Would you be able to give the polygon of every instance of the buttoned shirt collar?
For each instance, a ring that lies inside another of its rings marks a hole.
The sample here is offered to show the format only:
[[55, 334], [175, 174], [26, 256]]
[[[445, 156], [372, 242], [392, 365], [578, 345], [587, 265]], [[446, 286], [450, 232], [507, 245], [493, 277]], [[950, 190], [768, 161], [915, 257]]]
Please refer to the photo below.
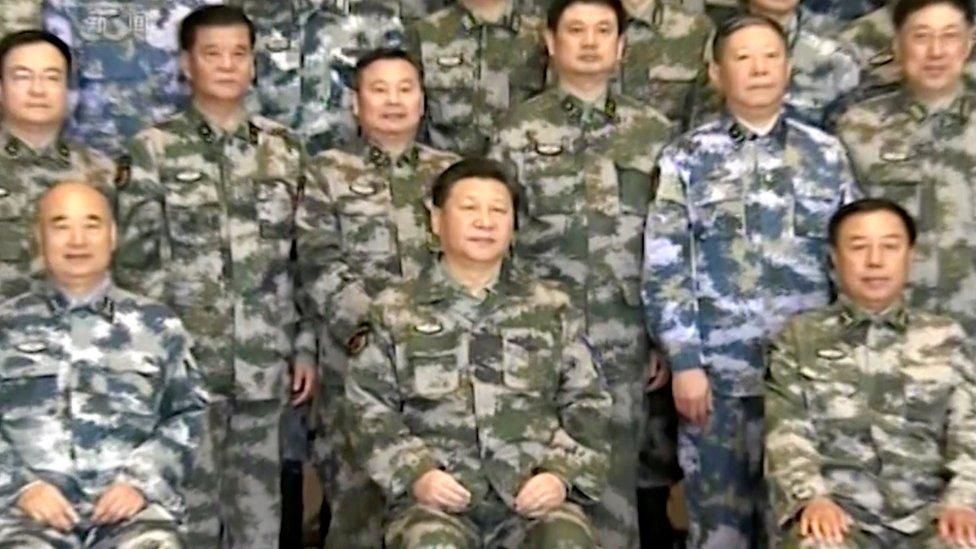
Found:
[[894, 303], [881, 312], [875, 313], [867, 310], [855, 303], [848, 297], [842, 294], [838, 299], [838, 303], [840, 318], [845, 330], [859, 331], [872, 326], [884, 326], [889, 327], [900, 333], [904, 333], [908, 326], [910, 318], [909, 311], [903, 299], [900, 298]]
[[63, 132], [58, 134], [50, 143], [36, 151], [32, 146], [10, 133], [8, 129], [4, 128], [0, 132], [0, 144], [2, 144], [4, 152], [7, 156], [15, 158], [22, 157], [51, 158], [55, 158], [67, 162], [70, 158], [70, 148], [63, 136]]
[[62, 315], [74, 311], [85, 310], [101, 316], [110, 321], [114, 319], [115, 301], [111, 295], [114, 286], [111, 277], [107, 275], [89, 294], [81, 296], [70, 296], [52, 280], [49, 280], [46, 286], [46, 296], [49, 308], [53, 315]]

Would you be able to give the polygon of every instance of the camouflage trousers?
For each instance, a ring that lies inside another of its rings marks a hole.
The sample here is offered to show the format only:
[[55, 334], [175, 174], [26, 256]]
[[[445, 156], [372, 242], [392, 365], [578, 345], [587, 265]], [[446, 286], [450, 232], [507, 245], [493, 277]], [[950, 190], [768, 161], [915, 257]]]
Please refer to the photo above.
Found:
[[917, 534], [911, 535], [888, 529], [879, 529], [874, 533], [860, 528], [856, 522], [843, 543], [830, 543], [818, 542], [810, 538], [800, 538], [794, 528], [787, 528], [781, 535], [782, 541], [775, 545], [781, 549], [948, 549], [953, 546], [940, 539], [934, 526], [930, 526]]
[[181, 549], [185, 546], [178, 532], [178, 526], [172, 519], [171, 515], [157, 505], [151, 504], [133, 518], [116, 526], [98, 527], [83, 522], [70, 532], [62, 532], [53, 528], [44, 526], [28, 518], [17, 509], [7, 511], [0, 515], [0, 549], [80, 549], [84, 548], [101, 549]]
[[763, 397], [734, 397], [713, 395], [712, 415], [705, 427], [697, 427], [683, 421], [679, 424], [678, 441], [679, 460], [685, 476], [685, 494], [689, 523], [688, 547], [695, 549], [746, 549], [764, 546], [765, 532], [765, 487], [762, 479], [763, 419]]
[[394, 518], [387, 528], [385, 536], [387, 549], [493, 549], [497, 548], [554, 549], [593, 549], [597, 547], [593, 526], [580, 506], [572, 503], [565, 503], [538, 519], [530, 520], [517, 515], [504, 504], [494, 492], [490, 492], [484, 501], [473, 504], [469, 511], [462, 515], [450, 514], [421, 505], [411, 505], [394, 514]]
[[188, 480], [186, 489], [189, 544], [193, 549], [220, 548], [245, 548], [266, 549], [278, 546], [280, 523], [280, 451], [279, 430], [283, 404], [280, 400], [248, 401], [220, 398], [212, 402], [207, 414], [205, 425], [208, 436], [203, 439], [195, 457], [195, 466]]

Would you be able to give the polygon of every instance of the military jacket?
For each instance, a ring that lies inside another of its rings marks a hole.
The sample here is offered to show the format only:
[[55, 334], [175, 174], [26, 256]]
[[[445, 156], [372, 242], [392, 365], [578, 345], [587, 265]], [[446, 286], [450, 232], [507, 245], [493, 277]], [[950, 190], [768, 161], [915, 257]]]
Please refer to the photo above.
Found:
[[870, 517], [861, 528], [890, 528], [909, 534], [917, 533], [936, 519], [941, 505], [972, 507], [976, 504], [976, 371], [969, 339], [960, 327], [950, 319], [897, 304], [881, 314], [872, 315], [843, 298], [837, 304], [793, 318], [772, 344], [766, 398], [766, 473], [776, 517], [782, 525], [814, 497], [826, 495], [857, 515]]
[[517, 107], [499, 132], [494, 154], [515, 168], [523, 192], [515, 254], [521, 266], [538, 278], [557, 282], [571, 295], [574, 305], [585, 312], [588, 339], [608, 355], [603, 358], [609, 380], [633, 379], [645, 368], [648, 345], [640, 314], [639, 279], [643, 228], [648, 205], [653, 195], [652, 174], [655, 157], [670, 137], [671, 128], [665, 116], [631, 98], [610, 94], [600, 103], [592, 107], [555, 87]]
[[802, 3], [804, 7], [815, 13], [822, 14], [838, 22], [849, 21], [857, 18], [885, 5], [885, 0], [806, 0]]
[[360, 142], [343, 150], [335, 149], [320, 154], [312, 161], [312, 182], [308, 188], [305, 201], [311, 222], [315, 224], [301, 247], [308, 254], [321, 257], [325, 269], [309, 276], [315, 281], [309, 293], [317, 311], [327, 316], [325, 323], [333, 338], [343, 347], [366, 322], [369, 304], [382, 290], [402, 280], [416, 278], [433, 257], [432, 243], [429, 230], [427, 201], [433, 180], [460, 157], [450, 153], [436, 150], [421, 144], [412, 145], [396, 159], [371, 144]]
[[843, 149], [834, 137], [782, 115], [772, 130], [764, 136], [754, 135], [725, 114], [720, 120], [699, 127], [671, 143], [659, 156], [660, 183], [646, 223], [642, 291], [649, 329], [658, 335], [668, 352], [674, 371], [704, 367], [715, 393], [730, 396], [758, 396], [762, 394], [763, 345], [793, 314], [826, 304], [831, 293], [827, 255], [827, 223], [838, 206], [860, 196]]
[[42, 267], [33, 252], [35, 204], [40, 196], [53, 185], [64, 180], [82, 180], [98, 187], [110, 195], [116, 173], [115, 164], [105, 156], [91, 149], [72, 145], [60, 137], [39, 152], [4, 130], [0, 132], [0, 216], [0, 302], [27, 291], [42, 272]]
[[913, 100], [905, 90], [898, 90], [855, 105], [843, 117], [838, 128], [839, 136], [847, 148], [859, 181], [867, 194], [891, 199], [905, 207], [918, 223], [919, 233], [912, 273], [911, 304], [954, 316], [969, 331], [976, 330], [976, 234], [973, 230], [976, 214], [976, 94], [971, 86], [945, 109], [930, 113], [923, 104]]
[[124, 142], [144, 125], [158, 122], [171, 115], [187, 98], [187, 90], [180, 80], [179, 65], [178, 27], [183, 18], [195, 8], [219, 2], [215, 0], [46, 0], [44, 11], [44, 26], [71, 45], [76, 70], [77, 102], [69, 128], [71, 136], [114, 157], [125, 152]]
[[357, 136], [357, 125], [351, 113], [356, 63], [363, 54], [375, 48], [399, 46], [403, 39], [401, 17], [405, 6], [384, 0], [231, 0], [233, 4], [241, 5], [254, 21], [257, 30], [256, 57], [257, 79], [256, 94], [262, 114], [296, 131], [305, 141], [310, 155], [327, 149], [347, 145]]
[[644, 12], [632, 14], [625, 35], [625, 51], [621, 63], [621, 71], [615, 83], [615, 90], [653, 106], [664, 114], [678, 127], [684, 127], [696, 99], [697, 84], [704, 76], [707, 49], [714, 30], [711, 20], [707, 16], [684, 9], [661, 0], [655, 0], [647, 4]]
[[7, 0], [4, 4], [2, 12], [0, 12], [0, 38], [10, 33], [22, 30], [39, 28], [41, 23], [42, 0]]
[[195, 351], [210, 390], [245, 400], [265, 400], [283, 397], [282, 377], [292, 359], [314, 357], [314, 328], [301, 322], [296, 291], [296, 266], [292, 257], [298, 232], [304, 231], [303, 216], [295, 213], [303, 192], [306, 165], [302, 145], [289, 131], [262, 117], [250, 116], [232, 132], [223, 132], [210, 125], [198, 111], [192, 108], [136, 135], [131, 144], [131, 178], [118, 192], [118, 206], [121, 229], [116, 263], [119, 280], [167, 304], [180, 315], [195, 340]]
[[516, 5], [499, 23], [481, 23], [461, 4], [455, 4], [418, 21], [408, 29], [407, 42], [413, 54], [422, 62], [427, 103], [426, 122], [429, 141], [434, 147], [467, 156], [485, 155], [498, 122], [512, 106], [542, 90], [545, 83], [546, 57], [541, 34], [544, 23], [540, 18], [522, 13]]
[[0, 305], [0, 501], [5, 509], [13, 507], [21, 489], [37, 479], [53, 484], [83, 513], [89, 513], [100, 495], [115, 481], [127, 482], [139, 489], [149, 502], [160, 504], [179, 520], [184, 507], [180, 484], [191, 466], [193, 452], [202, 437], [202, 417], [208, 400], [189, 350], [189, 338], [176, 316], [166, 307], [108, 284], [84, 301], [72, 302], [49, 284], [45, 290], [23, 294]]
[[352, 438], [363, 464], [394, 506], [406, 502], [414, 481], [430, 469], [442, 468], [471, 492], [473, 502], [483, 501], [491, 489], [510, 507], [523, 483], [539, 471], [553, 472], [569, 485], [572, 499], [591, 503], [604, 489], [608, 464], [609, 441], [606, 437], [611, 401], [582, 337], [580, 317], [566, 295], [506, 266], [483, 299], [477, 299], [451, 279], [442, 266], [434, 266], [417, 279], [385, 290], [377, 299], [371, 313], [371, 344], [351, 361], [346, 393], [358, 421]]

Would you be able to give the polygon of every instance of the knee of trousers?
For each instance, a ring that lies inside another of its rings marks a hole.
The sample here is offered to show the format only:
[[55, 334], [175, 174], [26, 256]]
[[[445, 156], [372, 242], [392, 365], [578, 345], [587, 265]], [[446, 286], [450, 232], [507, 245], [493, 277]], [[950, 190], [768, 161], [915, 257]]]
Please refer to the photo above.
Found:
[[588, 549], [597, 547], [595, 531], [592, 523], [581, 508], [574, 504], [563, 504], [543, 517], [535, 524], [531, 526], [526, 537], [526, 545], [530, 547], [547, 548], [554, 547], [578, 549]]
[[139, 533], [131, 538], [118, 543], [117, 549], [140, 549], [144, 548], [163, 549], [185, 549], [186, 545], [182, 542], [177, 534], [171, 530], [167, 529], [153, 529]]
[[392, 521], [386, 533], [386, 545], [388, 549], [475, 549], [477, 541], [467, 527], [459, 519], [448, 514], [418, 505], [414, 505], [404, 511]]

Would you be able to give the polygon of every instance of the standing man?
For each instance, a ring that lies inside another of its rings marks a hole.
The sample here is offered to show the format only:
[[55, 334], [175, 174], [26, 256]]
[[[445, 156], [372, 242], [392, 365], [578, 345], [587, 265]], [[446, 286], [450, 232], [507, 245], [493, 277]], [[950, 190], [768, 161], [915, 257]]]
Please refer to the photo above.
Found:
[[856, 174], [868, 195], [888, 198], [902, 205], [919, 221], [919, 233], [910, 299], [912, 305], [955, 317], [968, 332], [976, 334], [976, 237], [971, 226], [976, 212], [976, 91], [963, 75], [973, 46], [973, 6], [966, 0], [901, 0], [894, 7], [896, 34], [895, 49], [904, 79], [899, 89], [853, 106], [839, 122], [839, 135], [849, 152]]
[[54, 35], [39, 30], [27, 30], [8, 35], [0, 41], [0, 110], [4, 111], [0, 125], [0, 235], [0, 301], [28, 291], [32, 278], [40, 274], [40, 264], [32, 265], [31, 237], [31, 207], [45, 190], [57, 181], [69, 179], [87, 181], [107, 191], [116, 175], [114, 163], [90, 148], [76, 146], [65, 137], [63, 130], [68, 108], [68, 83], [72, 69], [72, 56], [66, 44]]
[[114, 157], [125, 154], [125, 141], [145, 125], [156, 123], [173, 114], [186, 100], [186, 88], [179, 79], [177, 29], [179, 23], [192, 9], [218, 0], [45, 0], [43, 16], [45, 28], [63, 39], [72, 49], [76, 62], [77, 103], [69, 128], [72, 137]]
[[643, 296], [649, 329], [661, 339], [674, 372], [673, 393], [679, 415], [679, 456], [686, 483], [685, 495], [689, 514], [689, 548], [738, 548], [760, 547], [763, 528], [762, 448], [763, 414], [763, 345], [789, 316], [826, 303], [831, 295], [826, 256], [826, 231], [828, 216], [858, 193], [843, 149], [835, 138], [784, 115], [784, 102], [789, 73], [786, 35], [773, 20], [751, 14], [732, 18], [716, 33], [709, 76], [725, 98], [725, 111], [719, 120], [700, 126], [669, 145], [660, 155], [658, 190], [647, 219], [644, 251]]
[[402, 19], [405, 11], [398, 3], [382, 0], [361, 0], [355, 1], [323, 0], [230, 0], [231, 4], [240, 5], [255, 23], [257, 36], [255, 49], [257, 76], [256, 95], [262, 114], [297, 132], [304, 141], [310, 156], [331, 148], [347, 146], [357, 139], [357, 125], [351, 113], [353, 98], [352, 84], [357, 60], [365, 53], [375, 48], [400, 46], [403, 39]]
[[[300, 207], [304, 183], [304, 154], [301, 144], [287, 129], [243, 109], [254, 74], [252, 23], [238, 7], [208, 6], [192, 12], [180, 25], [181, 68], [192, 90], [192, 105], [168, 120], [138, 133], [131, 143], [132, 177], [120, 183], [118, 206], [123, 233], [117, 262], [119, 278], [174, 307], [195, 339], [194, 351], [214, 400], [209, 415], [211, 436], [200, 455], [201, 466], [210, 470], [191, 479], [195, 507], [191, 509], [191, 526], [207, 535], [218, 533], [214, 519], [221, 520], [223, 547], [274, 547], [279, 541], [279, 421], [289, 388], [292, 405], [307, 401], [315, 382], [315, 332], [298, 310], [294, 258], [296, 237], [304, 228]], [[216, 541], [206, 537], [195, 546], [212, 546]]]
[[408, 49], [422, 64], [428, 111], [426, 119], [427, 138], [434, 147], [466, 156], [478, 156], [486, 153], [498, 122], [503, 118], [512, 106], [541, 91], [545, 84], [546, 61], [541, 36], [543, 24], [541, 18], [525, 13], [519, 0], [460, 0], [453, 4], [413, 24], [407, 31]]
[[382, 545], [383, 503], [381, 493], [352, 454], [346, 436], [356, 420], [343, 414], [347, 360], [362, 349], [368, 309], [376, 295], [386, 287], [415, 278], [434, 256], [425, 201], [433, 179], [459, 157], [415, 142], [423, 114], [424, 96], [419, 65], [402, 49], [378, 49], [364, 55], [357, 63], [353, 112], [359, 123], [361, 140], [345, 148], [328, 150], [313, 159], [307, 204], [316, 226], [300, 246], [305, 254], [320, 257], [325, 266], [309, 292], [324, 328], [320, 333], [320, 363], [325, 371], [322, 386], [325, 437], [317, 445], [325, 468], [322, 475], [332, 508], [333, 521], [327, 540], [328, 547], [373, 549]]
[[835, 304], [793, 318], [771, 345], [767, 390], [766, 471], [782, 547], [892, 548], [971, 547], [976, 543], [976, 374], [971, 339], [954, 320], [907, 305], [903, 297], [913, 259], [916, 228], [911, 216], [897, 204], [884, 199], [863, 199], [842, 207], [831, 219], [829, 228], [831, 255], [841, 295]]
[[35, 234], [48, 276], [46, 284], [5, 302], [0, 311], [0, 547], [144, 548], [177, 549], [183, 547], [178, 533], [185, 509], [181, 483], [191, 467], [193, 449], [201, 439], [206, 398], [198, 372], [189, 354], [190, 338], [173, 312], [159, 304], [117, 288], [108, 273], [117, 236], [108, 199], [96, 189], [83, 183], [59, 183], [43, 195], [36, 206]]
[[[653, 195], [652, 169], [654, 160], [672, 132], [666, 117], [647, 105], [611, 90], [610, 81], [617, 71], [624, 47], [626, 13], [619, 0], [560, 0], [551, 4], [545, 38], [558, 84], [516, 107], [499, 131], [494, 153], [514, 167], [525, 191], [520, 213], [520, 233], [514, 248], [517, 260], [535, 276], [561, 284], [584, 314], [587, 338], [597, 354], [615, 403], [610, 430], [612, 448], [609, 487], [593, 512], [603, 548], [633, 548], [639, 543], [636, 499], [639, 441], [644, 427], [644, 397], [667, 383], [668, 371], [652, 358], [651, 344], [642, 321], [639, 294], [641, 238], [647, 206]], [[664, 444], [657, 474], [662, 488], [673, 482], [677, 469], [672, 446]], [[664, 514], [667, 491], [658, 490]], [[668, 399], [663, 390], [654, 396]], [[666, 443], [667, 435], [658, 435]]]

